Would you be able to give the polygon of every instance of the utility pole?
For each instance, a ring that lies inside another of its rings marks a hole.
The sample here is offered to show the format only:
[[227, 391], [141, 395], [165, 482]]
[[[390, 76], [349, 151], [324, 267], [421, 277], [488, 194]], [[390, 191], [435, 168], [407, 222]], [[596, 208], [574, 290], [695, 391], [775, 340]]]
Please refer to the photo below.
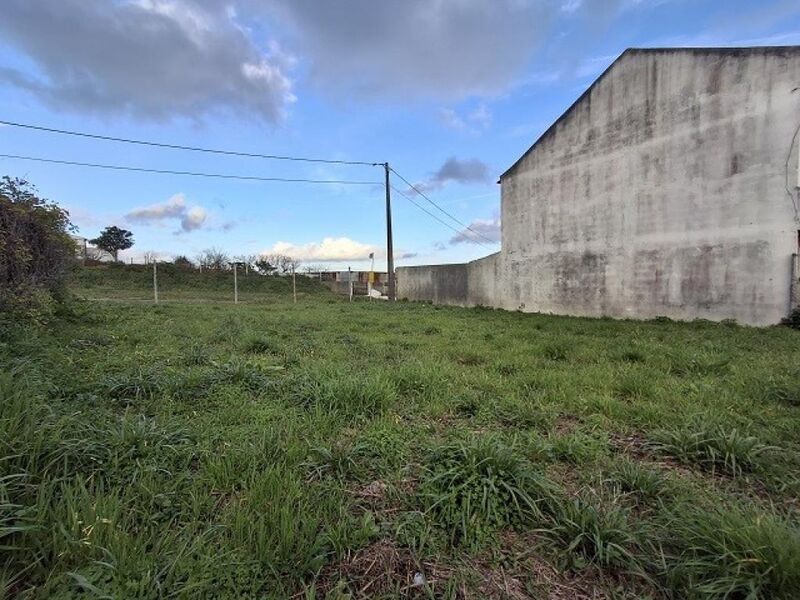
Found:
[[390, 176], [390, 167], [388, 162], [384, 163], [385, 177], [386, 209], [387, 239], [387, 260], [388, 282], [388, 297], [390, 301], [395, 301], [396, 297], [393, 251], [392, 224], [391, 209]]

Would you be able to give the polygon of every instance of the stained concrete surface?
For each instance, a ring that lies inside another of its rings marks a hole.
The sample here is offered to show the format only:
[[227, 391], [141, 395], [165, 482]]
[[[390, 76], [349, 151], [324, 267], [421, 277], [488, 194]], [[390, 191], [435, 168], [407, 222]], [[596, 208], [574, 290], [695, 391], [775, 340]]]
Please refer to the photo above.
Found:
[[798, 139], [792, 139], [800, 123], [800, 48], [630, 50], [625, 52], [550, 129], [502, 177], [502, 252], [465, 265], [411, 267], [398, 270], [398, 297], [469, 306], [479, 304], [515, 310], [577, 315], [649, 318], [662, 315], [678, 319], [732, 319], [757, 326], [776, 323], [790, 311], [796, 276], [792, 273], [800, 226], [793, 204], [798, 202]]

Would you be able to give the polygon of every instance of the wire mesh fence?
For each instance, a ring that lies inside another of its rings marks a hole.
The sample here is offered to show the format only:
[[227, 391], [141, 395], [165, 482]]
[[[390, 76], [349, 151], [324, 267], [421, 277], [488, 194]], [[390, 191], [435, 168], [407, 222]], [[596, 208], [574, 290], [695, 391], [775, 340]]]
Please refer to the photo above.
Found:
[[217, 269], [154, 262], [149, 264], [130, 264], [114, 263], [78, 267], [72, 274], [71, 287], [75, 293], [90, 300], [153, 303], [257, 303], [288, 302], [292, 303], [331, 292], [317, 280], [302, 273], [262, 274], [255, 270], [234, 264]]
[[386, 289], [385, 274], [361, 272], [299, 272], [295, 270], [265, 274], [248, 264], [236, 261], [213, 268], [199, 266], [193, 263], [153, 262], [146, 264], [109, 263], [94, 263], [77, 267], [71, 275], [71, 289], [80, 296], [90, 300], [160, 304], [167, 303], [220, 303], [245, 304], [282, 302], [295, 303], [324, 296], [350, 297], [354, 300], [385, 297]]

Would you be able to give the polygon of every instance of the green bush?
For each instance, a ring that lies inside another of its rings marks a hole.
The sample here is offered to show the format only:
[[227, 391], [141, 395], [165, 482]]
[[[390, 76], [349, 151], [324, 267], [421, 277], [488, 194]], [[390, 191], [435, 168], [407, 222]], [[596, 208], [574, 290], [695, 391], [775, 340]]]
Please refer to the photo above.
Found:
[[50, 314], [53, 310], [53, 302], [63, 298], [66, 272], [75, 255], [75, 246], [67, 232], [72, 227], [67, 212], [56, 205], [38, 197], [35, 189], [26, 181], [5, 176], [0, 182], [0, 310], [33, 317]]

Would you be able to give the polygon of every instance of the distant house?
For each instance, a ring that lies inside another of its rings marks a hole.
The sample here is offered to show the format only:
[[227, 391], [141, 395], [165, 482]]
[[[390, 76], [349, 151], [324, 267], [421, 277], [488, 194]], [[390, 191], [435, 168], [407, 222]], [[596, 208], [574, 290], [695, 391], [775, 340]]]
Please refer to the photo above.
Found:
[[87, 260], [101, 262], [114, 262], [114, 258], [112, 254], [89, 243], [88, 239], [84, 237], [76, 235], [71, 235], [76, 247], [75, 249], [76, 257], [82, 260]]

